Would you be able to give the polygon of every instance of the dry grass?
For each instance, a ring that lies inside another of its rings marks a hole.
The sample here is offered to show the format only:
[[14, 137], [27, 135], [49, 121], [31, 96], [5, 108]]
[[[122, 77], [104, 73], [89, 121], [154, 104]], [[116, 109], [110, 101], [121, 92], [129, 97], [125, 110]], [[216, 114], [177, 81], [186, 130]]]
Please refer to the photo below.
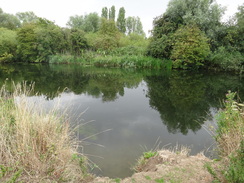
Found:
[[218, 118], [217, 120], [218, 124], [218, 128], [216, 131], [216, 136], [215, 136], [217, 144], [217, 148], [220, 159], [219, 166], [215, 167], [215, 172], [211, 171], [218, 180], [222, 182], [244, 182], [244, 104], [238, 103], [234, 100], [236, 94], [229, 92], [227, 95], [227, 99], [225, 102], [225, 109], [219, 112]]
[[5, 182], [9, 181], [15, 182], [16, 180], [26, 182], [61, 182], [65, 181], [70, 182], [80, 182], [84, 180], [85, 173], [85, 158], [77, 152], [78, 142], [73, 137], [69, 124], [64, 116], [58, 117], [55, 109], [49, 112], [44, 112], [38, 104], [33, 102], [27, 101], [27, 96], [31, 93], [33, 93], [33, 87], [25, 84], [14, 86], [14, 93], [10, 93], [3, 87], [0, 91], [0, 175], [0, 182]]
[[216, 140], [218, 145], [219, 155], [223, 158], [227, 158], [231, 155], [235, 154], [240, 147], [242, 142], [244, 138], [244, 105], [235, 101], [234, 100], [235, 93], [228, 93], [227, 96], [227, 100], [225, 103], [225, 110], [224, 110], [219, 113], [218, 120], [218, 127], [217, 131]]

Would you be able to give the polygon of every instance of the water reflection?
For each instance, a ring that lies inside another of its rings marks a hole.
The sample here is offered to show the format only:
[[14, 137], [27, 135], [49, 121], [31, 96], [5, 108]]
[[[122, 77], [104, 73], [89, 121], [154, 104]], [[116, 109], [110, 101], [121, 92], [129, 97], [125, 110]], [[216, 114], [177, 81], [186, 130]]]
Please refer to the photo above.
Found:
[[[145, 150], [145, 146], [149, 149], [153, 147], [158, 138], [162, 142], [162, 146], [170, 143], [172, 146], [178, 143], [192, 147], [192, 154], [202, 151], [212, 145], [212, 137], [202, 127], [203, 124], [207, 125], [213, 123], [213, 117], [220, 105], [220, 101], [225, 100], [225, 95], [228, 90], [238, 91], [241, 98], [244, 98], [244, 84], [239, 76], [229, 74], [196, 72], [174, 71], [170, 72], [147, 70], [95, 68], [74, 66], [70, 65], [0, 65], [0, 87], [6, 82], [8, 90], [11, 91], [11, 81], [18, 82], [26, 81], [29, 83], [35, 81], [35, 90], [40, 94], [39, 98], [45, 101], [45, 107], [52, 106], [56, 100], [60, 100], [61, 106], [65, 108], [69, 107], [69, 114], [72, 125], [83, 123], [92, 120], [96, 121], [83, 126], [79, 130], [79, 138], [83, 139], [89, 136], [111, 128], [111, 131], [94, 136], [86, 141], [91, 145], [86, 145], [84, 149], [87, 154], [103, 157], [103, 159], [90, 157], [103, 171], [95, 170], [95, 173], [107, 176], [116, 177], [125, 177], [132, 173], [129, 168], [133, 165], [140, 154]], [[104, 148], [93, 144], [102, 144]], [[79, 115], [89, 108], [82, 116]]]
[[228, 74], [178, 71], [169, 72], [151, 71], [114, 69], [102, 68], [84, 68], [72, 65], [45, 65], [35, 64], [33, 65], [0, 65], [0, 85], [6, 82], [10, 91], [11, 89], [11, 82], [14, 81], [15, 83], [24, 81], [31, 82], [35, 82], [35, 89], [40, 95], [44, 95], [48, 99], [52, 99], [63, 93], [85, 94], [96, 98], [100, 98], [104, 102], [111, 102], [116, 100], [120, 97], [124, 97], [125, 88], [138, 88], [139, 84], [144, 80], [147, 86], [145, 94], [149, 99], [149, 105], [160, 113], [162, 121], [167, 127], [169, 132], [174, 133], [180, 132], [187, 135], [189, 129], [195, 132], [200, 129], [205, 120], [209, 117], [208, 112], [211, 107], [219, 108], [221, 100], [225, 99], [225, 93], [229, 90], [238, 91], [241, 98], [244, 98], [244, 87], [243, 83], [239, 77], [235, 75]]

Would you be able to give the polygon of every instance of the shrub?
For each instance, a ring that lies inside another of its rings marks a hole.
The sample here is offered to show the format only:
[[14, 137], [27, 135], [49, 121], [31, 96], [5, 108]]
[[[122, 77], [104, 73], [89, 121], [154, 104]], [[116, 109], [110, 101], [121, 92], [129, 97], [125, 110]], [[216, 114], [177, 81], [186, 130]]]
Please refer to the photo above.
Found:
[[244, 66], [244, 55], [237, 51], [231, 50], [230, 48], [230, 50], [224, 47], [219, 47], [216, 51], [211, 54], [210, 59], [210, 64], [215, 67], [218, 67], [224, 70], [240, 70], [242, 66], [243, 64]]
[[192, 68], [194, 69], [204, 65], [204, 62], [207, 57], [210, 53], [210, 49], [207, 38], [196, 25], [188, 25], [188, 26], [184, 26], [178, 29], [173, 36], [175, 40], [173, 44], [173, 49], [171, 53], [171, 57], [174, 61], [173, 63], [174, 67], [179, 68], [187, 69]]

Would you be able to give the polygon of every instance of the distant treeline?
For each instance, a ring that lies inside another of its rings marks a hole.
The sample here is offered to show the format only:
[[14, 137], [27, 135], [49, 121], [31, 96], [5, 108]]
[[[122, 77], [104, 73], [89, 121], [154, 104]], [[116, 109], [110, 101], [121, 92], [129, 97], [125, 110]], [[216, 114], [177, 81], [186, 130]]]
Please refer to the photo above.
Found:
[[[101, 16], [95, 13], [71, 16], [67, 23], [67, 27], [63, 28], [46, 19], [38, 17], [32, 12], [17, 13], [16, 15], [5, 13], [0, 9], [0, 62], [39, 62], [68, 63], [87, 60], [90, 62], [95, 60], [100, 63], [105, 62], [103, 65], [115, 65], [110, 63], [109, 60], [113, 61], [117, 67], [125, 64], [133, 66], [139, 63], [142, 65], [153, 65], [147, 62], [147, 64], [143, 64], [147, 59], [155, 61], [152, 57], [160, 59], [171, 67], [183, 69], [215, 68], [222, 70], [243, 70], [244, 60], [244, 4], [238, 7], [238, 12], [225, 22], [221, 21], [226, 9], [212, 0], [171, 0], [165, 13], [155, 18], [153, 22], [153, 29], [149, 38], [145, 37], [141, 21], [139, 17], [125, 17], [126, 12], [124, 8], [120, 8], [116, 19], [116, 11], [115, 6], [102, 8]], [[155, 65], [159, 65], [157, 60]], [[105, 57], [109, 57], [108, 61]], [[170, 59], [171, 64], [168, 64]]]

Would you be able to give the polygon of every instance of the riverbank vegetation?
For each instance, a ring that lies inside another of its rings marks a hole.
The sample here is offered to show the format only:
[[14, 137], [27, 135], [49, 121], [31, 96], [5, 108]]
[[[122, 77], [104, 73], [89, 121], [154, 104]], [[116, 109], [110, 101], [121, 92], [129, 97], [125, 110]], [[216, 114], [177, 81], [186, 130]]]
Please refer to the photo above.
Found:
[[0, 123], [1, 127], [0, 132], [0, 181], [3, 182], [81, 182], [88, 178], [86, 170], [86, 158], [80, 153], [78, 153], [78, 148], [80, 144], [75, 140], [67, 120], [64, 116], [57, 116], [58, 112], [56, 109], [46, 112], [41, 109], [41, 104], [28, 101], [27, 96], [32, 93], [33, 95], [33, 88], [26, 85], [17, 85], [11, 94], [4, 86], [0, 89]]
[[139, 17], [126, 17], [126, 10], [121, 7], [116, 18], [116, 7], [112, 6], [111, 8], [103, 7], [100, 16], [96, 12], [84, 15], [77, 15], [71, 16], [65, 28], [60, 27], [53, 22], [37, 16], [32, 12], [22, 12], [15, 15], [9, 14], [0, 10], [0, 16], [2, 20], [0, 24], [0, 62], [38, 62], [61, 63], [73, 63], [85, 65], [93, 65], [119, 67], [145, 67], [154, 68], [169, 67], [185, 69], [213, 68], [219, 70], [234, 70], [239, 71], [243, 70], [244, 56], [243, 44], [244, 40], [244, 5], [240, 5], [236, 14], [223, 23], [222, 19], [226, 9], [212, 0], [201, 1], [201, 0], [188, 1], [184, 0], [171, 0], [165, 13], [155, 18], [153, 22], [153, 29], [150, 34], [149, 38], [146, 37]]
[[207, 163], [207, 167], [209, 171], [214, 177], [216, 182], [244, 182], [244, 104], [236, 102], [234, 98], [236, 94], [230, 92], [226, 95], [227, 99], [225, 103], [225, 109], [219, 112], [217, 122], [218, 127], [216, 131], [215, 137], [217, 144], [217, 151], [220, 159], [220, 163], [216, 166], [211, 167], [211, 165]]

